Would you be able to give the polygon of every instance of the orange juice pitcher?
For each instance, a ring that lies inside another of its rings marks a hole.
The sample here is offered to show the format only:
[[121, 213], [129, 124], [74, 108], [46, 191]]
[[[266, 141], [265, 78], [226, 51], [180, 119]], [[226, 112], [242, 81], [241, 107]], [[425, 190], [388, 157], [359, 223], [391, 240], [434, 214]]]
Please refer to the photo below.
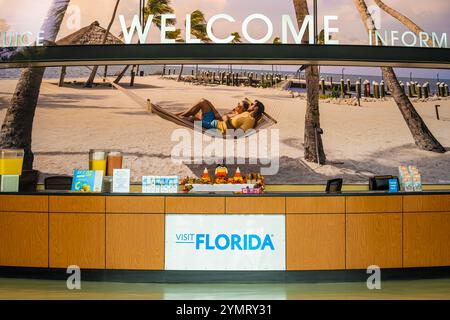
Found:
[[21, 175], [22, 173], [23, 162], [24, 154], [24, 149], [0, 149], [0, 175]]
[[104, 176], [106, 176], [106, 166], [107, 164], [106, 153], [104, 150], [100, 150], [92, 149], [89, 153], [89, 170], [96, 170], [103, 171]]

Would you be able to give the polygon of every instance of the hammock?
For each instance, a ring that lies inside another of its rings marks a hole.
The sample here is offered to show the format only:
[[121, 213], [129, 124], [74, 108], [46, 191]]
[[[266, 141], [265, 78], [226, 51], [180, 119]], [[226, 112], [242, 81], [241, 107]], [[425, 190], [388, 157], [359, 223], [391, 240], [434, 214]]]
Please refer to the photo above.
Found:
[[[189, 120], [185, 118], [172, 113], [164, 109], [157, 105], [151, 103], [150, 100], [147, 100], [148, 109], [153, 113], [166, 120], [193, 130], [195, 129], [194, 122]], [[241, 138], [250, 136], [256, 133], [260, 130], [268, 128], [277, 123], [277, 121], [271, 117], [271, 116], [264, 112], [261, 117], [258, 121], [253, 129], [243, 133], [240, 137], [235, 135], [233, 137], [237, 138]], [[228, 135], [224, 135], [218, 130], [206, 129], [202, 127], [202, 133], [208, 135], [218, 138], [224, 138], [231, 137]], [[238, 130], [233, 133], [239, 132]]]
[[[146, 100], [139, 96], [97, 73], [97, 75], [105, 79], [114, 87], [129, 97], [139, 105], [163, 119], [192, 130], [196, 129], [194, 126], [194, 122], [170, 112], [157, 105], [151, 103], [149, 98]], [[252, 130], [248, 130], [244, 132], [238, 130], [233, 132], [235, 133], [232, 137], [236, 139], [250, 136], [256, 133], [260, 130], [265, 129], [277, 124], [277, 121], [267, 113], [265, 111]], [[202, 128], [202, 133], [213, 137], [225, 139], [231, 137], [228, 135], [224, 135], [218, 130], [208, 129]], [[236, 133], [242, 132], [242, 135], [237, 136]]]

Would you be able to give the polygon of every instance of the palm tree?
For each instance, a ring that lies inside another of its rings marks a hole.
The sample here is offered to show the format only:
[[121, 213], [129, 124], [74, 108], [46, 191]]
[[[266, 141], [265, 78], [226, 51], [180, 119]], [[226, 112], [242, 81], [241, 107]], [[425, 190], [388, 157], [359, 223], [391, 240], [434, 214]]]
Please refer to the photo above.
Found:
[[[32, 169], [34, 156], [31, 149], [33, 122], [41, 85], [45, 69], [44, 67], [31, 67], [23, 70], [16, 86], [14, 94], [7, 110], [0, 134], [0, 146], [3, 148], [23, 148], [25, 152], [23, 169], [27, 170]], [[43, 31], [44, 43], [53, 44], [55, 41], [70, 0], [53, 0], [51, 4], [41, 30]]]
[[[174, 9], [171, 6], [171, 0], [148, 0], [144, 8], [144, 15], [143, 13], [144, 19], [143, 24], [145, 24], [149, 16], [153, 14], [153, 23], [161, 30], [161, 14], [170, 14], [174, 13]], [[115, 80], [114, 83], [118, 84], [130, 66], [128, 64], [118, 76]], [[170, 20], [166, 20], [169, 25], [175, 25], [176, 21], [174, 19]], [[133, 70], [135, 68], [133, 65]], [[132, 76], [134, 73], [132, 71]]]
[[[237, 44], [242, 42], [240, 34], [238, 32], [234, 32], [230, 34], [234, 37], [232, 41], [231, 40], [231, 44]], [[232, 66], [230, 63], [229, 68], [231, 74], [232, 72]]]
[[[427, 151], [431, 151], [439, 153], [445, 153], [446, 151], [444, 147], [439, 142], [430, 131], [423, 120], [414, 107], [411, 102], [402, 89], [393, 69], [390, 67], [381, 67], [382, 72], [394, 99], [415, 141], [415, 143], [419, 148]], [[364, 0], [354, 0], [354, 2], [363, 22], [367, 32], [374, 34], [376, 30], [374, 22], [367, 8], [367, 6]], [[371, 39], [375, 39], [374, 35]]]
[[[323, 145], [320, 133], [320, 124], [319, 101], [320, 90], [319, 83], [319, 71], [318, 66], [311, 66], [306, 67], [305, 71], [307, 91], [307, 105], [305, 118], [304, 147], [304, 157], [306, 161], [312, 162], [316, 162], [320, 164], [325, 164], [326, 160], [326, 156], [324, 152]], [[306, 15], [309, 15], [308, 5], [306, 0], [293, 0], [296, 15], [299, 28], [300, 28]], [[302, 42], [307, 42], [306, 40], [307, 32], [305, 32], [305, 36]]]
[[5, 19], [1, 18], [0, 21], [0, 32], [4, 32], [8, 31], [10, 27]]
[[[106, 30], [105, 35], [103, 36], [102, 43], [100, 44], [104, 45], [106, 42], [110, 32], [110, 30], [115, 19], [115, 18], [120, 1], [121, 0], [116, 0], [116, 3], [114, 8], [113, 13], [108, 26]], [[92, 87], [96, 74], [97, 74], [98, 66], [94, 66], [91, 73], [89, 78], [85, 84], [85, 87]]]
[[[203, 12], [199, 10], [196, 10], [191, 13], [191, 33], [195, 38], [199, 39], [203, 42], [210, 42], [210, 40], [207, 35], [207, 23]], [[179, 76], [177, 81], [180, 81], [182, 76], [183, 68], [184, 70], [184, 65], [181, 65]], [[196, 65], [196, 76], [198, 73], [198, 65]]]
[[[144, 8], [144, 21], [146, 21], [150, 15], [154, 15], [153, 20], [153, 21], [158, 28], [161, 29], [161, 15], [166, 14], [170, 14], [174, 13], [174, 9], [171, 6], [171, 0], [147, 0], [147, 4]], [[167, 23], [171, 25], [175, 25], [175, 20], [168, 20]]]
[[167, 38], [170, 39], [174, 39], [176, 43], [177, 42], [179, 43], [184, 41], [182, 37], [181, 36], [181, 29], [177, 29], [174, 31], [168, 31], [167, 34]]
[[237, 32], [232, 32], [234, 33], [230, 33], [232, 34], [230, 35], [234, 37], [232, 41], [230, 42], [233, 44], [241, 43], [242, 42], [240, 34]]
[[[400, 22], [418, 36], [420, 37], [420, 33], [425, 31], [421, 28], [421, 27], [414, 23], [414, 22], [404, 15], [392, 8], [387, 5], [382, 1], [378, 0], [374, 0], [375, 3], [384, 11]], [[433, 45], [432, 41], [430, 38], [428, 41], [428, 44], [431, 48]]]

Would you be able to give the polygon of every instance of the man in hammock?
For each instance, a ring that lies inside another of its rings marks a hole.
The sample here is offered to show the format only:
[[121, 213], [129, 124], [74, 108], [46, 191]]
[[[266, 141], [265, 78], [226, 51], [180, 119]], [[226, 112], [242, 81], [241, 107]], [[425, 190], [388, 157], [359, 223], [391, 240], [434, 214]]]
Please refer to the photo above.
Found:
[[236, 107], [231, 111], [222, 116], [210, 101], [203, 99], [186, 111], [178, 114], [180, 116], [188, 118], [192, 121], [202, 121], [202, 126], [206, 129], [218, 129], [222, 134], [226, 134], [226, 129], [240, 129], [244, 131], [254, 128], [257, 122], [261, 117], [265, 109], [263, 104], [256, 100], [253, 102], [246, 98], [244, 100], [240, 101]]

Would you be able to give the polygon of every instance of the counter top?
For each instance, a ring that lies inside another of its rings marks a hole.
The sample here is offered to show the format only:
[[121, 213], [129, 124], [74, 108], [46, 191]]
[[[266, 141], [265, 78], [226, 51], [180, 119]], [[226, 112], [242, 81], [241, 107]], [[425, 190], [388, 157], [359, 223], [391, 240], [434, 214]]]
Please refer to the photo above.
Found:
[[283, 192], [275, 191], [262, 194], [240, 194], [228, 192], [216, 193], [199, 192], [197, 193], [153, 193], [139, 193], [135, 192], [125, 193], [87, 193], [67, 191], [49, 191], [25, 192], [8, 192], [0, 193], [0, 195], [37, 195], [78, 196], [152, 196], [177, 197], [181, 196], [186, 197], [234, 197], [299, 197], [342, 196], [385, 196], [390, 195], [394, 196], [399, 195], [405, 196], [412, 195], [450, 195], [450, 190], [428, 190], [420, 192], [400, 192], [392, 193], [385, 191], [346, 191], [338, 193], [314, 192], [304, 191], [306, 192]]

